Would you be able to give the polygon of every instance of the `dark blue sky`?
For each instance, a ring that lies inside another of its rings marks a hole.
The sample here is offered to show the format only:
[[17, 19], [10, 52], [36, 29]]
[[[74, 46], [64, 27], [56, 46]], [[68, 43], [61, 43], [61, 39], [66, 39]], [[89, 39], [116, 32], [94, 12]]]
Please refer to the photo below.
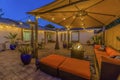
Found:
[[[43, 6], [54, 1], [55, 0], [0, 0], [0, 8], [2, 8], [4, 13], [5, 13], [3, 17], [8, 18], [15, 20], [27, 21], [29, 15], [25, 13], [27, 12], [35, 9]], [[40, 25], [42, 26], [46, 26], [44, 25], [48, 24], [50, 23], [44, 20], [40, 19], [39, 22], [41, 22]]]

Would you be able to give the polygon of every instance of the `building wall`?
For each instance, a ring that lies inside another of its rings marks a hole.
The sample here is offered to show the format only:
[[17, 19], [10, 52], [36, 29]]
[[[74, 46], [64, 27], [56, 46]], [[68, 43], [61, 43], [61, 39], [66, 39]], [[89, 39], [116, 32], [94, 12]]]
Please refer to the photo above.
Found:
[[12, 33], [17, 33], [17, 35], [18, 33], [17, 38], [21, 38], [21, 28], [14, 28], [16, 27], [12, 28], [13, 27], [5, 28], [7, 27], [3, 28], [0, 28], [0, 43], [4, 43], [4, 42], [9, 40], [3, 37], [6, 36], [11, 32]]
[[[0, 26], [0, 44], [5, 43], [5, 42], [10, 40], [7, 39], [3, 37], [6, 36], [11, 32], [12, 33], [17, 33], [17, 35], [18, 33], [17, 38], [21, 39], [21, 28], [13, 27], [14, 26], [3, 25], [5, 26], [1, 25]], [[8, 43], [10, 42], [6, 43], [6, 48], [9, 49], [9, 47], [10, 43]]]
[[107, 46], [111, 46], [116, 49], [119, 50], [120, 50], [120, 40], [119, 42], [116, 38], [118, 35], [120, 38], [120, 24], [118, 25], [117, 25], [114, 27], [107, 30], [106, 29], [105, 36], [105, 42]]
[[39, 43], [43, 40], [41, 39], [44, 39], [44, 31], [40, 31], [39, 29], [38, 34], [38, 41]]
[[[80, 30], [79, 32], [77, 31], [77, 32], [76, 31], [70, 31], [70, 34], [71, 36], [70, 36], [70, 41], [74, 40], [73, 41], [75, 41], [80, 39], [80, 42], [81, 44], [86, 44], [87, 41], [90, 40], [92, 36], [94, 36], [94, 31], [87, 32], [88, 31]], [[64, 41], [64, 37], [65, 35], [64, 35], [66, 33], [66, 42], [68, 38], [67, 31], [63, 31], [63, 32], [62, 31], [60, 35], [63, 34], [62, 38], [63, 37], [63, 41]], [[79, 39], [78, 39], [78, 36], [79, 36]], [[78, 33], [80, 34], [78, 35]], [[61, 37], [61, 36], [60, 36]], [[60, 38], [61, 39], [61, 38]]]
[[94, 37], [94, 31], [93, 30], [89, 32], [82, 30], [80, 32], [80, 42], [83, 44], [88, 44], [86, 42], [92, 38], [93, 35]]

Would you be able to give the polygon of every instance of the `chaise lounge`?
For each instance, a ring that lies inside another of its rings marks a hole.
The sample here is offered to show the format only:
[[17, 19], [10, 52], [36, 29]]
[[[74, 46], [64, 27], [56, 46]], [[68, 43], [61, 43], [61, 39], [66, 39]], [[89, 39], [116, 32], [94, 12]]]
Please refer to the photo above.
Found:
[[41, 59], [40, 60], [40, 70], [41, 70], [51, 75], [59, 77], [63, 80], [90, 80], [91, 76], [90, 69], [90, 63], [88, 61], [75, 59], [62, 56], [53, 54], [51, 55], [50, 55]]
[[50, 55], [41, 59], [40, 60], [40, 66], [39, 64], [40, 70], [41, 70], [53, 76], [59, 77], [58, 76], [58, 66], [60, 66], [66, 58], [67, 57], [51, 54], [53, 55]]
[[90, 80], [91, 73], [90, 72], [90, 63], [88, 61], [75, 59], [76, 58], [66, 58], [66, 59], [59, 67], [59, 75], [62, 79], [63, 80]]

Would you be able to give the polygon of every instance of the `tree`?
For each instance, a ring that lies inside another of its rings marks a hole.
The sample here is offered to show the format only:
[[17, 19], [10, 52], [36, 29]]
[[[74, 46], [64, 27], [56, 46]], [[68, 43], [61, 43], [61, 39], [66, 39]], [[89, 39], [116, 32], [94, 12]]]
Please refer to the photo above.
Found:
[[1, 7], [0, 12], [0, 19], [4, 14], [3, 9]]
[[49, 28], [51, 28], [52, 29], [56, 27], [51, 24], [48, 24], [44, 27]]

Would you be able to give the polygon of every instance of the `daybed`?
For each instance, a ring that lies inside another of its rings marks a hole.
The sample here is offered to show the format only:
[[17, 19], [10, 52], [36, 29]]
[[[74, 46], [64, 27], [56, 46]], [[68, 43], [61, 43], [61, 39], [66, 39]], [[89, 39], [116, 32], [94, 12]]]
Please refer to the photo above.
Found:
[[62, 80], [90, 80], [90, 75], [91, 77], [90, 70], [90, 63], [87, 61], [75, 59], [62, 56], [53, 54], [51, 55], [50, 55], [41, 59], [40, 60], [40, 69], [45, 72], [51, 74], [51, 75], [60, 77]]
[[66, 59], [59, 67], [59, 75], [62, 79], [63, 80], [90, 80], [90, 74], [91, 76], [90, 69], [90, 63], [88, 61], [75, 59], [76, 58], [66, 58]]
[[117, 80], [117, 79], [120, 74], [120, 59], [117, 59], [114, 57], [119, 56], [120, 56], [120, 53], [115, 50], [114, 49], [110, 47], [106, 47], [105, 49], [101, 49], [101, 45], [95, 45], [94, 48], [96, 58], [97, 64], [96, 62], [98, 69], [98, 71], [100, 76], [100, 80]]
[[53, 55], [50, 55], [41, 59], [40, 60], [40, 66], [39, 64], [40, 70], [41, 70], [53, 76], [56, 76], [57, 78], [58, 74], [58, 66], [60, 66], [66, 58], [67, 57], [51, 54]]

